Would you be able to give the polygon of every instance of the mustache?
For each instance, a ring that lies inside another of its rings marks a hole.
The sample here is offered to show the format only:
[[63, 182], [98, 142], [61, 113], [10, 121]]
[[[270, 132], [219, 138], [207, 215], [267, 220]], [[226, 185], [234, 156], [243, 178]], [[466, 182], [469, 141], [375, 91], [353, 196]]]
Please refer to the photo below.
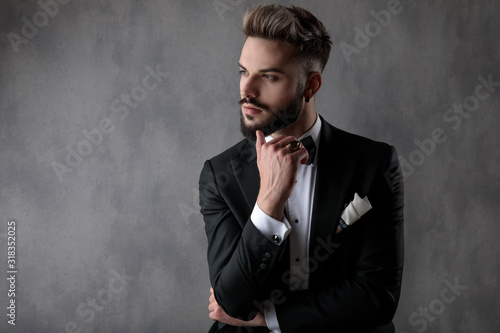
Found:
[[259, 102], [254, 98], [243, 98], [237, 103], [241, 106], [244, 104], [250, 104], [256, 107], [257, 108], [264, 110], [268, 110], [268, 106]]

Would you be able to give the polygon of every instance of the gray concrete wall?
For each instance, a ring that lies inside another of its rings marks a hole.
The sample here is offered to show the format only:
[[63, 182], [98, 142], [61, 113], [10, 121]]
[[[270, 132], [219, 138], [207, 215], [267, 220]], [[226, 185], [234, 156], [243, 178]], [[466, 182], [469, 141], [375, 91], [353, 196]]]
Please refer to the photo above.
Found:
[[[237, 61], [242, 44], [240, 30], [241, 16], [252, 1], [233, 0], [179, 1], [61, 1], [7, 1], [0, 3], [0, 270], [4, 280], [0, 284], [1, 332], [205, 332], [210, 325], [207, 309], [209, 290], [205, 235], [198, 205], [197, 182], [203, 161], [239, 141]], [[406, 263], [402, 296], [395, 320], [398, 332], [495, 332], [499, 325], [498, 278], [500, 271], [498, 232], [499, 163], [500, 49], [500, 2], [495, 0], [401, 1], [399, 7], [392, 1], [294, 1], [317, 14], [333, 35], [334, 46], [317, 101], [319, 112], [336, 127], [396, 145], [403, 162], [406, 186]], [[16, 327], [7, 324], [8, 288], [8, 221], [16, 221]], [[377, 26], [373, 14], [389, 7], [390, 16]], [[484, 87], [486, 80], [497, 82]]]

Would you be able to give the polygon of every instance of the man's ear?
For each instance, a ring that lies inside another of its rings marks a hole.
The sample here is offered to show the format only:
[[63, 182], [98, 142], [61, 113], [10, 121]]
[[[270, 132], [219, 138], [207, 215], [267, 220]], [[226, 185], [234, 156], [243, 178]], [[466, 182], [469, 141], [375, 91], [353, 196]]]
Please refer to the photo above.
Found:
[[309, 73], [307, 77], [305, 86], [304, 97], [306, 97], [313, 98], [319, 90], [322, 84], [322, 76], [320, 72], [316, 71]]

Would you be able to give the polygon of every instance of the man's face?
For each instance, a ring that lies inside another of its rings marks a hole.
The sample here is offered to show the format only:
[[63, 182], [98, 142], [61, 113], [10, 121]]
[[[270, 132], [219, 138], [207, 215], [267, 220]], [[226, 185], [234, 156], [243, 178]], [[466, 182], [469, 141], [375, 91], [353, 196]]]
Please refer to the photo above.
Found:
[[263, 131], [266, 136], [294, 122], [297, 118], [303, 106], [303, 84], [299, 81], [300, 69], [293, 57], [294, 50], [291, 46], [277, 41], [258, 38], [248, 37], [243, 47], [239, 63], [241, 76], [240, 83], [240, 94], [242, 99], [239, 103], [241, 107], [241, 130], [244, 136], [255, 141], [255, 131], [258, 129]]

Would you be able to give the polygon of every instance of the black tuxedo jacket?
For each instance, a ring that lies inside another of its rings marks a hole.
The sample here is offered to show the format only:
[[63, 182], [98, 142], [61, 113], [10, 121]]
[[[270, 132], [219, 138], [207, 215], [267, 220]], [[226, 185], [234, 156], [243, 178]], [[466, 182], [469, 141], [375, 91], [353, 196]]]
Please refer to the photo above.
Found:
[[[256, 229], [250, 218], [259, 190], [259, 173], [256, 161], [255, 143], [245, 139], [221, 154], [205, 162], [200, 178], [200, 204], [208, 240], [208, 260], [211, 283], [218, 303], [228, 315], [246, 320], [252, 319], [263, 307], [262, 300], [271, 299], [274, 303], [282, 332], [395, 332], [391, 321], [395, 313], [400, 293], [403, 265], [403, 179], [395, 149], [388, 145], [345, 132], [332, 126], [322, 119], [321, 136], [317, 162], [317, 174], [311, 225], [309, 252], [310, 268], [309, 289], [304, 291], [289, 291], [289, 244], [287, 240], [279, 246], [268, 240]], [[373, 208], [354, 224], [336, 234], [341, 212], [354, 197], [355, 193], [369, 198]], [[238, 329], [216, 322], [210, 332], [267, 332], [267, 329]]]

